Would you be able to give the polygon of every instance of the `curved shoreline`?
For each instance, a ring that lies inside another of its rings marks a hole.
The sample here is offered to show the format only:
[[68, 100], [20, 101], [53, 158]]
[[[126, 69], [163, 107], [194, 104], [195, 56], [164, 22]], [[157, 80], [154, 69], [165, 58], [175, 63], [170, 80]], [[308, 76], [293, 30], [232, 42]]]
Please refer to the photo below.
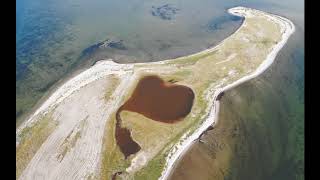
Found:
[[[167, 179], [175, 163], [186, 151], [193, 143], [208, 127], [217, 123], [219, 110], [219, 100], [217, 99], [220, 93], [228, 90], [240, 84], [256, 77], [266, 70], [273, 62], [277, 54], [287, 41], [290, 35], [294, 32], [295, 28], [292, 22], [285, 18], [275, 15], [263, 12], [273, 20], [278, 22], [281, 26], [282, 38], [273, 48], [266, 58], [252, 74], [245, 76], [234, 82], [224, 87], [214, 91], [210, 87], [206, 94], [209, 104], [206, 110], [206, 114], [200, 119], [205, 119], [199, 127], [189, 136], [190, 132], [186, 132], [180, 139], [178, 143], [173, 146], [169, 154], [166, 158], [166, 164], [159, 179]], [[134, 65], [143, 64], [163, 64], [174, 59], [169, 59], [162, 61], [149, 63], [119, 64], [112, 61], [98, 61], [95, 65], [69, 80], [65, 83], [58, 87], [56, 91], [46, 100], [43, 103], [30, 117], [27, 121], [23, 122], [16, 131], [17, 143], [19, 143], [18, 137], [21, 131], [24, 127], [28, 126], [39, 118], [35, 118], [40, 114], [45, 114], [73, 93], [90, 83], [104, 77], [109, 74], [125, 75], [129, 75], [133, 73]], [[228, 10], [229, 13], [238, 16], [246, 17], [253, 11], [262, 12], [257, 10], [243, 7], [236, 7]], [[183, 56], [186, 57], [195, 56], [204, 52], [209, 52], [213, 51], [221, 45], [228, 37], [215, 46], [191, 55]], [[237, 32], [241, 28], [238, 28], [233, 34]], [[249, 9], [249, 13], [246, 11]]]
[[[272, 51], [268, 54], [266, 58], [252, 74], [245, 76], [234, 82], [230, 84], [215, 91], [213, 95], [210, 91], [207, 94], [208, 101], [212, 104], [207, 118], [202, 124], [193, 134], [186, 138], [181, 138], [180, 142], [183, 141], [181, 144], [179, 143], [172, 147], [170, 152], [166, 159], [166, 165], [163, 171], [159, 180], [164, 180], [168, 178], [173, 168], [175, 163], [188, 149], [200, 136], [204, 131], [212, 125], [213, 126], [217, 123], [218, 119], [219, 110], [220, 104], [219, 100], [217, 99], [220, 94], [237, 86], [258, 76], [264, 72], [274, 61], [275, 58], [278, 53], [286, 43], [290, 36], [295, 31], [295, 27], [293, 23], [289, 19], [276, 15], [265, 12], [264, 13], [268, 16], [273, 20], [278, 22], [281, 27], [282, 39], [273, 47]], [[258, 10], [239, 6], [232, 8], [228, 9], [228, 12], [236, 16], [246, 17], [251, 15], [246, 9], [253, 11], [262, 12]], [[188, 131], [182, 136], [185, 137], [188, 135]], [[172, 152], [173, 149], [176, 152]]]
[[[30, 125], [34, 122], [35, 117], [40, 114], [45, 114], [49, 111], [47, 109], [53, 107], [58, 104], [56, 101], [62, 102], [64, 99], [82, 87], [109, 74], [124, 74], [123, 71], [129, 71], [133, 69], [134, 65], [155, 64], [164, 64], [176, 59], [185, 58], [196, 56], [203, 53], [207, 53], [215, 51], [218, 47], [222, 44], [233, 34], [239, 31], [240, 27], [243, 25], [243, 21], [240, 26], [236, 29], [237, 30], [213, 46], [198, 52], [191, 54], [175, 58], [152, 62], [147, 62], [126, 64], [122, 64], [115, 62], [111, 59], [103, 59], [96, 62], [92, 66], [85, 70], [81, 70], [79, 74], [74, 74], [67, 78], [59, 85], [52, 90], [52, 92], [48, 93], [48, 96], [36, 105], [37, 107], [31, 111], [26, 115], [26, 119], [21, 122], [16, 129], [16, 136], [18, 136], [23, 128]], [[91, 80], [88, 76], [92, 76]], [[65, 93], [69, 95], [61, 95]], [[121, 70], [121, 73], [116, 72]], [[80, 82], [81, 80], [86, 82]]]

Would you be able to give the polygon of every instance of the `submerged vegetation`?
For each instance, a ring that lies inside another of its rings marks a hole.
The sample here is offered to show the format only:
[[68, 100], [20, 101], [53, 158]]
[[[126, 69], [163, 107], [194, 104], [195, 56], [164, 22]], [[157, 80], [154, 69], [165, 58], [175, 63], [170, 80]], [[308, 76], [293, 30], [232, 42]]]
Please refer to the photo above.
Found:
[[175, 15], [180, 9], [176, 8], [169, 4], [166, 4], [158, 7], [152, 6], [151, 14], [156, 17], [160, 17], [163, 20], [169, 20], [173, 19]]
[[217, 30], [218, 29], [223, 29], [223, 26], [228, 22], [231, 20], [232, 21], [238, 21], [242, 20], [242, 18], [237, 16], [233, 16], [228, 14], [227, 15], [212, 19], [206, 26], [207, 26], [207, 31], [212, 32]]

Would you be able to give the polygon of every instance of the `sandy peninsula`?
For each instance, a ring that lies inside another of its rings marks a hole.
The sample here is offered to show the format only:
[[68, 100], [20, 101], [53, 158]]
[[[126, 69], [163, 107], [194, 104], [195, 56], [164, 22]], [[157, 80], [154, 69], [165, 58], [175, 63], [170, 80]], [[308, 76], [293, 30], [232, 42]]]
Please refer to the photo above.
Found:
[[[112, 175], [125, 179], [143, 179], [147, 177], [151, 179], [166, 179], [170, 173], [175, 162], [208, 127], [214, 125], [218, 119], [219, 105], [218, 95], [261, 74], [271, 65], [280, 49], [284, 46], [290, 36], [295, 30], [294, 24], [286, 18], [249, 8], [241, 7], [235, 7], [227, 11], [234, 15], [244, 17], [243, 23], [239, 29], [216, 46], [192, 55], [153, 63], [118, 64], [108, 60], [104, 60], [97, 63], [89, 69], [69, 80], [59, 88], [42, 104], [38, 110], [19, 126], [16, 132], [16, 145], [17, 179], [111, 179]], [[130, 130], [132, 138], [142, 147], [140, 151], [126, 158], [121, 154], [114, 138], [115, 112], [130, 96], [140, 79], [149, 74], [158, 76], [167, 81], [173, 80], [177, 84], [189, 87], [195, 92], [195, 100], [191, 112], [180, 122], [173, 124], [168, 124], [154, 121], [136, 113], [126, 111], [121, 114], [123, 120], [122, 125]]]
[[[280, 24], [281, 26], [282, 40], [276, 44], [268, 55], [266, 59], [261, 64], [253, 73], [242, 78], [226, 86], [216, 90], [212, 98], [208, 97], [214, 104], [212, 108], [206, 121], [199, 127], [195, 133], [188, 137], [182, 140], [183, 142], [178, 145], [175, 152], [171, 152], [173, 156], [168, 156], [166, 163], [166, 167], [159, 179], [166, 179], [170, 173], [171, 170], [174, 164], [178, 159], [192, 144], [208, 127], [217, 123], [219, 110], [219, 100], [217, 100], [218, 95], [222, 92], [224, 92], [237, 86], [247, 81], [256, 77], [265, 71], [273, 62], [276, 57], [277, 53], [280, 51], [287, 41], [292, 33], [295, 31], [295, 27], [293, 23], [289, 20], [285, 18], [276, 15], [268, 14], [268, 18]], [[248, 12], [248, 8], [240, 7], [236, 7], [228, 10], [228, 12], [234, 15], [243, 17], [247, 17], [254, 16], [251, 12], [258, 11], [251, 9]]]

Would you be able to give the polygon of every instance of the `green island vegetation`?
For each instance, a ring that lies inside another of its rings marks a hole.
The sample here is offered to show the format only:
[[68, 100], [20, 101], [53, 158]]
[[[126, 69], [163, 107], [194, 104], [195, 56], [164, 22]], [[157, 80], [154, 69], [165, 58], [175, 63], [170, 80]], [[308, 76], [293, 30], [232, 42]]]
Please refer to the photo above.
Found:
[[[245, 19], [242, 25], [237, 32], [233, 34], [221, 43], [218, 47], [192, 55], [171, 60], [156, 64], [138, 64], [134, 66], [135, 79], [130, 85], [125, 97], [120, 101], [123, 102], [129, 98], [139, 80], [148, 75], [156, 75], [167, 81], [173, 81], [177, 84], [191, 87], [195, 94], [195, 100], [190, 114], [183, 120], [173, 124], [169, 124], [153, 121], [137, 113], [127, 111], [121, 112], [122, 121], [122, 125], [130, 130], [132, 138], [141, 146], [141, 150], [136, 154], [125, 159], [115, 141], [114, 131], [116, 118], [114, 113], [107, 121], [102, 159], [102, 166], [100, 175], [105, 179], [111, 178], [116, 172], [122, 172], [121, 177], [127, 179], [156, 179], [160, 177], [165, 165], [165, 160], [172, 147], [180, 141], [183, 134], [187, 132], [190, 134], [197, 128], [204, 119], [203, 115], [206, 114], [207, 108], [211, 106], [205, 96], [208, 89], [217, 89], [237, 80], [244, 76], [253, 72], [263, 61], [269, 53], [274, 45], [281, 40], [280, 26], [276, 23], [266, 18], [265, 14], [257, 12], [255, 15]], [[146, 164], [138, 162], [132, 167], [132, 162], [138, 157], [146, 159]], [[128, 173], [128, 168], [131, 169]]]

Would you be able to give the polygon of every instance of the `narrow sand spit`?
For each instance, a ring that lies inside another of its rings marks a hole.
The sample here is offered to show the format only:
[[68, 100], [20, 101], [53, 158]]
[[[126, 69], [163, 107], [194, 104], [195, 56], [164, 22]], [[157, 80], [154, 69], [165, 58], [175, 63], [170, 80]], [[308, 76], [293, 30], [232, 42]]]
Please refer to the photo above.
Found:
[[[209, 102], [212, 102], [212, 106], [208, 109], [209, 113], [208, 117], [206, 119], [198, 129], [191, 135], [186, 138], [182, 139], [179, 144], [171, 149], [175, 150], [170, 152], [166, 160], [166, 165], [164, 170], [159, 180], [167, 179], [170, 173], [173, 168], [174, 163], [179, 159], [193, 143], [208, 127], [216, 123], [218, 119], [219, 107], [219, 102], [216, 97], [221, 93], [233, 88], [247, 81], [256, 77], [265, 71], [273, 62], [278, 52], [280, 51], [287, 41], [292, 33], [295, 31], [295, 27], [293, 23], [289, 20], [285, 18], [271, 14], [267, 14], [271, 21], [274, 21], [281, 25], [282, 40], [276, 44], [265, 60], [263, 62], [253, 73], [238, 80], [226, 86], [221, 88], [214, 92], [208, 91], [207, 96]], [[247, 17], [254, 16], [253, 12], [260, 11], [252, 9], [243, 7], [236, 7], [228, 10], [228, 12], [234, 15], [243, 17]]]
[[[19, 137], [22, 131], [25, 127], [29, 127], [39, 119], [38, 116], [53, 111], [53, 119], [59, 122], [58, 126], [37, 151], [22, 173], [19, 179], [85, 179], [92, 175], [96, 175], [101, 163], [100, 157], [104, 130], [105, 125], [108, 118], [119, 106], [122, 99], [126, 93], [127, 87], [130, 87], [131, 83], [137, 76], [134, 72], [134, 66], [138, 64], [118, 64], [111, 61], [100, 61], [92, 67], [73, 78], [64, 84], [47, 99], [34, 114], [17, 129], [16, 134], [16, 145], [19, 146]], [[216, 97], [221, 93], [257, 76], [267, 69], [273, 62], [277, 54], [286, 42], [295, 29], [293, 23], [287, 19], [275, 15], [264, 13], [267, 14], [269, 20], [275, 22], [281, 26], [282, 39], [275, 45], [270, 53], [260, 66], [253, 73], [217, 90], [210, 87], [206, 94], [207, 99], [210, 104], [203, 116], [205, 120], [193, 133], [187, 132], [183, 135], [180, 141], [171, 150], [166, 160], [166, 164], [161, 176], [159, 179], [167, 179], [174, 164], [179, 158], [202, 133], [210, 126], [216, 123], [219, 110], [219, 102]], [[110, 82], [107, 76], [112, 74], [116, 76], [120, 79], [120, 83], [114, 91], [111, 98], [106, 103], [103, 97], [106, 88]], [[262, 12], [257, 10], [241, 7], [236, 7], [228, 10], [229, 13], [238, 16], [247, 17], [254, 16], [256, 12]], [[80, 138], [76, 140], [75, 144], [66, 153], [62, 153], [65, 141], [70, 134], [80, 133]], [[135, 169], [135, 157], [127, 171]], [[212, 48], [205, 50], [205, 52], [213, 52], [223, 41], [220, 44]], [[138, 63], [141, 64], [162, 64], [170, 60], [152, 63]], [[231, 56], [226, 60], [230, 61], [235, 57]], [[171, 71], [169, 66], [166, 71]]]
[[22, 129], [26, 126], [30, 125], [36, 119], [35, 117], [41, 113], [44, 114], [61, 102], [67, 97], [81, 88], [90, 83], [101, 78], [111, 74], [121, 75], [133, 70], [132, 69], [133, 65], [127, 64], [128, 65], [114, 63], [114, 62], [110, 60], [102, 61], [97, 62], [94, 66], [78, 75], [68, 81], [55, 91], [36, 111], [31, 117], [19, 126], [16, 133], [19, 134]]

